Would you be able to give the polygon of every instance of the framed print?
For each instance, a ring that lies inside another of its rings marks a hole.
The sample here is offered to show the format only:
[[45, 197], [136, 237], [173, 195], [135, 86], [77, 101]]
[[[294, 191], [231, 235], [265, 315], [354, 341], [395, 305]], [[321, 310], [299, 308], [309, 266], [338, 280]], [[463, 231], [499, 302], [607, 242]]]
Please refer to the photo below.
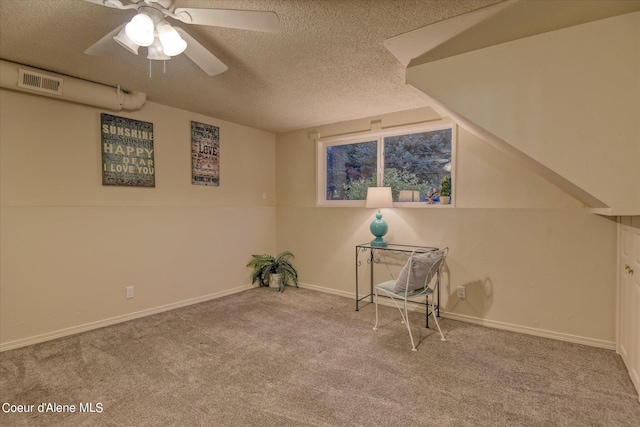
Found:
[[152, 123], [125, 118], [102, 113], [101, 118], [102, 178], [102, 185], [155, 187], [154, 138]]
[[219, 186], [220, 171], [219, 156], [220, 142], [219, 131], [219, 127], [193, 121], [191, 121], [192, 174], [192, 184], [198, 185], [215, 186]]

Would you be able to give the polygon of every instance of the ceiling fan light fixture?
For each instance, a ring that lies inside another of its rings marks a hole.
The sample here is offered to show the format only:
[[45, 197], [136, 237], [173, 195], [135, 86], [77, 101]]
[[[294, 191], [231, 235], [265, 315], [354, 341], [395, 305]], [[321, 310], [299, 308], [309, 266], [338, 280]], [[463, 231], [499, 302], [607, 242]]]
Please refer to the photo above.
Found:
[[124, 26], [117, 35], [112, 38], [114, 39], [119, 45], [123, 47], [127, 50], [137, 55], [138, 53], [139, 46], [130, 39], [126, 34]]
[[187, 45], [186, 41], [182, 39], [178, 32], [169, 24], [165, 21], [162, 21], [157, 24], [156, 30], [165, 55], [174, 56], [181, 54], [186, 49]]
[[165, 60], [182, 53], [208, 75], [212, 77], [229, 69], [224, 63], [180, 26], [172, 26], [164, 20], [174, 19], [189, 24], [276, 33], [282, 30], [278, 16], [275, 12], [254, 10], [239, 10], [208, 8], [176, 8], [174, 3], [181, 3], [181, 0], [82, 0], [86, 2], [121, 10], [137, 12], [133, 18], [109, 32], [85, 51], [88, 55], [101, 56], [111, 54], [114, 47], [114, 40], [130, 52], [137, 54], [140, 46], [147, 47], [149, 60]]
[[125, 27], [125, 32], [129, 39], [139, 46], [151, 46], [154, 42], [154, 23], [151, 17], [143, 13], [138, 13]]
[[155, 38], [153, 43], [147, 48], [148, 52], [147, 59], [152, 60], [168, 60], [172, 58], [164, 52], [163, 47], [159, 39]]

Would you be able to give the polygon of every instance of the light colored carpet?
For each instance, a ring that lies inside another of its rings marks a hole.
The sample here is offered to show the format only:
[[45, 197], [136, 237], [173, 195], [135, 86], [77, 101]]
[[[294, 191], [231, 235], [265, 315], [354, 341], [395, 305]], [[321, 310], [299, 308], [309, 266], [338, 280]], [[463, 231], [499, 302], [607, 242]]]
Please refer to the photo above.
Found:
[[[413, 331], [421, 342], [416, 353], [410, 350], [409, 338], [395, 308], [382, 307], [379, 331], [373, 331], [374, 311], [370, 304], [355, 313], [353, 300], [304, 289], [289, 288], [282, 294], [267, 288], [258, 288], [227, 297], [69, 337], [0, 353], [0, 403], [34, 405], [34, 413], [21, 414], [0, 412], [0, 426], [569, 426], [640, 426], [640, 403], [620, 357], [613, 351], [540, 338], [443, 319], [441, 325], [448, 341], [441, 343], [437, 331], [422, 328], [423, 316], [414, 312]], [[75, 413], [37, 413], [40, 402], [77, 406]], [[78, 412], [80, 403], [102, 404], [102, 413]]]

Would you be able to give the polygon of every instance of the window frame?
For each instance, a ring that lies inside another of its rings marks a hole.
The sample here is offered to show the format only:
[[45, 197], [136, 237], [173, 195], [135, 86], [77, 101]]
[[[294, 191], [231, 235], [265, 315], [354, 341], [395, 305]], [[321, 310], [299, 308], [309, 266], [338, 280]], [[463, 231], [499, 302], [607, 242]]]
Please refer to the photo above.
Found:
[[327, 157], [326, 152], [326, 147], [353, 144], [377, 140], [377, 163], [376, 167], [378, 184], [379, 187], [383, 178], [384, 152], [384, 138], [389, 137], [424, 132], [436, 131], [446, 129], [451, 129], [451, 184], [452, 200], [450, 204], [429, 204], [425, 202], [393, 202], [393, 207], [412, 208], [448, 208], [455, 207], [455, 195], [457, 152], [457, 125], [451, 120], [445, 119], [435, 123], [433, 122], [414, 125], [406, 125], [389, 128], [321, 138], [316, 138], [316, 207], [365, 207], [365, 200], [326, 200]]

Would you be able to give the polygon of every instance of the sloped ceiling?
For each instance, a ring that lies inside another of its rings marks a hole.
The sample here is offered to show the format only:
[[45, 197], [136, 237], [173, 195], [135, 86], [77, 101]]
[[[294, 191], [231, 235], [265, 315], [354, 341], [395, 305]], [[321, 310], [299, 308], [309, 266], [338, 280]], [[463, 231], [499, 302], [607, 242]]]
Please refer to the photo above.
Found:
[[[639, 47], [640, 39], [640, 0], [608, 0], [531, 2], [518, 0], [502, 3], [390, 39], [384, 43], [401, 62], [408, 65], [407, 82], [423, 92], [424, 99], [440, 114], [451, 116], [460, 124], [500, 150], [512, 156], [598, 213], [606, 215], [637, 215], [640, 211], [640, 126]], [[615, 128], [615, 138], [606, 132]]]
[[554, 0], [550, 1], [520, 0], [509, 0], [484, 8], [404, 34], [397, 36], [385, 41], [385, 46], [406, 66], [411, 67], [495, 45], [543, 33], [629, 13], [640, 10], [640, 0]]
[[383, 45], [383, 40], [497, 3], [502, 0], [177, 0], [174, 5], [181, 7], [268, 10], [278, 13], [283, 30], [276, 34], [172, 23], [185, 29], [230, 68], [224, 73], [210, 78], [182, 54], [166, 62], [166, 73], [160, 61], [150, 64], [144, 52], [137, 56], [123, 50], [110, 57], [92, 57], [83, 53], [89, 46], [132, 17], [133, 12], [107, 8], [80, 0], [0, 0], [0, 59], [147, 94], [150, 101], [277, 133], [424, 106], [426, 102], [405, 85], [405, 68]]

